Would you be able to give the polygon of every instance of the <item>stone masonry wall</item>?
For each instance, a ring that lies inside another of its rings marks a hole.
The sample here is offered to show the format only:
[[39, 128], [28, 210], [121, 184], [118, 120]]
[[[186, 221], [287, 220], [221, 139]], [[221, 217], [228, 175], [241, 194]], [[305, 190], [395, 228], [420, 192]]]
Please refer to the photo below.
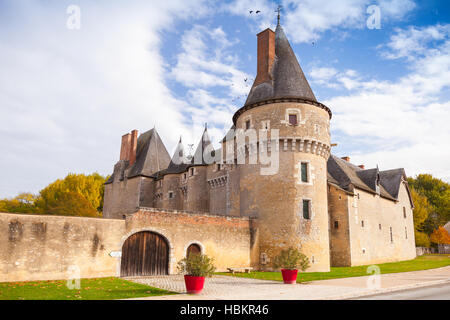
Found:
[[0, 282], [18, 281], [66, 279], [70, 276], [69, 268], [77, 265], [80, 269], [80, 277], [85, 278], [116, 276], [118, 272], [119, 260], [108, 255], [113, 251], [120, 251], [121, 239], [125, 231], [125, 221], [121, 220], [73, 217], [15, 214], [0, 213]]
[[144, 231], [152, 231], [160, 234], [166, 238], [169, 243], [170, 253], [169, 273], [176, 273], [176, 265], [178, 261], [185, 257], [188, 246], [193, 243], [197, 244], [202, 248], [202, 252], [214, 258], [218, 271], [225, 271], [229, 267], [245, 267], [250, 265], [251, 245], [252, 236], [250, 227], [252, 223], [250, 219], [230, 217], [207, 215], [199, 213], [190, 213], [179, 211], [172, 211], [149, 208], [140, 210], [136, 213], [127, 217], [126, 224], [126, 234], [121, 241], [123, 242], [131, 235], [137, 232]]

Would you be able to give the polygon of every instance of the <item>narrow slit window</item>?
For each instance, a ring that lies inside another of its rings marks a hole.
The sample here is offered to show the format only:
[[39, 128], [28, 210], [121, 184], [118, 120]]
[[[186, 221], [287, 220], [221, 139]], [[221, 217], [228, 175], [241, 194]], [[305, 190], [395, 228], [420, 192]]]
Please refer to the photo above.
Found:
[[301, 165], [301, 181], [304, 182], [308, 182], [308, 163], [306, 163], [302, 162]]
[[403, 207], [403, 215], [405, 219], [406, 217], [406, 207]]
[[306, 219], [310, 219], [310, 212], [311, 200], [303, 200], [303, 218]]
[[250, 129], [250, 120], [247, 120], [245, 123], [245, 127], [246, 129]]
[[297, 125], [297, 115], [295, 114], [289, 114], [289, 123], [292, 125]]
[[338, 221], [334, 221], [334, 228], [337, 229], [339, 228], [339, 222]]
[[393, 243], [393, 234], [392, 227], [390, 227], [390, 242]]

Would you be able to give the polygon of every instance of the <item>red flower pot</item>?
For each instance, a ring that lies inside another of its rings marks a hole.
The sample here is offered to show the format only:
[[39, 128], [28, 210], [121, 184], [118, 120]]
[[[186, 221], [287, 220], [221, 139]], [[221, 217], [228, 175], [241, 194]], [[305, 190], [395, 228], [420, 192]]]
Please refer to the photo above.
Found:
[[185, 282], [187, 293], [192, 294], [199, 294], [203, 289], [204, 285], [205, 277], [192, 276], [188, 275], [184, 275]]
[[296, 283], [298, 271], [297, 269], [292, 270], [286, 269], [281, 269], [283, 280], [285, 284], [292, 284]]

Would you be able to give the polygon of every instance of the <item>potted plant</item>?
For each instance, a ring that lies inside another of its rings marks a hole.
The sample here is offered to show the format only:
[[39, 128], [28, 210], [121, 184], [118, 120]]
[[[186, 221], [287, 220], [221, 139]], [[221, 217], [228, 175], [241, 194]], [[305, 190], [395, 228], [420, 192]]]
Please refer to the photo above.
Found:
[[210, 277], [214, 272], [216, 268], [213, 264], [213, 259], [206, 255], [200, 254], [192, 254], [178, 262], [178, 269], [180, 273], [184, 274], [184, 276], [187, 293], [194, 294], [199, 294], [203, 289], [204, 285], [205, 277]]
[[281, 251], [279, 255], [274, 258], [273, 264], [275, 269], [281, 269], [283, 280], [285, 284], [292, 284], [296, 283], [299, 268], [302, 271], [306, 270], [309, 266], [309, 259], [297, 249], [292, 247]]

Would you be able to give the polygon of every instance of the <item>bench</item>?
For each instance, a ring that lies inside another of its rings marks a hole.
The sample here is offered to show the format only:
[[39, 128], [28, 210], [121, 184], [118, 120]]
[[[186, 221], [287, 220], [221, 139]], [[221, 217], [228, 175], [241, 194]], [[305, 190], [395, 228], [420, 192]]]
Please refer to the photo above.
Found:
[[227, 268], [227, 270], [233, 274], [235, 274], [237, 272], [241, 272], [250, 273], [251, 269], [252, 270], [254, 269], [251, 267], [235, 267], [231, 268]]

